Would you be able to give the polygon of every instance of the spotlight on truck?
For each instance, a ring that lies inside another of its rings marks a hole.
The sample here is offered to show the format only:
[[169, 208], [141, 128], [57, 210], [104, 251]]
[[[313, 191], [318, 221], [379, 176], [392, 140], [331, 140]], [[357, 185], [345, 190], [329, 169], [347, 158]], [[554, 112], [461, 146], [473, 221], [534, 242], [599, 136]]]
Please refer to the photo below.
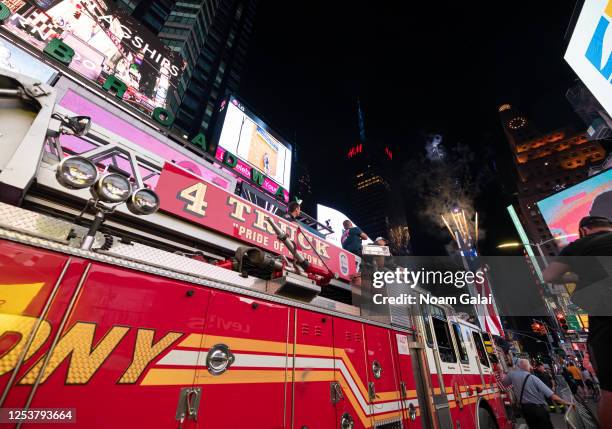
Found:
[[78, 156], [73, 156], [63, 159], [59, 164], [56, 171], [56, 178], [61, 185], [70, 189], [81, 189], [90, 187], [95, 183], [98, 177], [98, 170], [94, 163], [84, 157]]
[[101, 177], [91, 189], [92, 195], [99, 200], [108, 203], [121, 203], [126, 201], [130, 197], [132, 190], [131, 184], [127, 178], [120, 174], [116, 173], [107, 173]]
[[158, 195], [152, 190], [144, 188], [136, 189], [127, 201], [127, 208], [133, 213], [137, 215], [147, 215], [155, 213], [159, 209], [160, 201]]

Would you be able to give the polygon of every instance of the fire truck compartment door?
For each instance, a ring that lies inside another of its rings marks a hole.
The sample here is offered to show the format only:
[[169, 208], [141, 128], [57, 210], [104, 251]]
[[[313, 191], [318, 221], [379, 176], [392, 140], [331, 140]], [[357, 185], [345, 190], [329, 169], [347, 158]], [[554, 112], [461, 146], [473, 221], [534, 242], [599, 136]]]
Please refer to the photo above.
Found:
[[368, 368], [368, 379], [372, 390], [369, 399], [371, 404], [374, 423], [375, 427], [401, 421], [402, 414], [400, 386], [397, 376], [396, 362], [393, 351], [395, 346], [391, 341], [391, 330], [371, 325], [365, 325], [366, 339], [366, 349]]
[[332, 400], [332, 395], [336, 395], [336, 401], [345, 401], [347, 396], [338, 392], [341, 386], [336, 383], [335, 373], [338, 369], [335, 364], [333, 345], [333, 317], [300, 309], [290, 310], [295, 318], [293, 325], [295, 331], [292, 340], [292, 353], [294, 358], [292, 394], [292, 406], [293, 422], [286, 427], [316, 429], [324, 429], [336, 427], [336, 407]]
[[[52, 305], [49, 318], [54, 324], [60, 314], [62, 330], [55, 338], [51, 348], [20, 380], [21, 384], [38, 383], [31, 407], [74, 409], [79, 427], [106, 428], [109, 422], [120, 422], [122, 427], [177, 427], [175, 416], [181, 389], [192, 386], [195, 378], [203, 327], [210, 296], [209, 291], [189, 284], [154, 275], [92, 262], [87, 267], [77, 285], [66, 290], [68, 301], [63, 307]], [[184, 428], [194, 427], [194, 421], [185, 421]]]
[[[402, 407], [402, 417], [405, 428], [418, 428], [422, 427], [423, 414], [427, 412], [424, 408], [426, 404], [420, 400], [419, 396], [426, 399], [424, 385], [418, 382], [424, 377], [428, 377], [428, 374], [418, 368], [418, 362], [414, 366], [412, 355], [421, 351], [423, 347], [412, 341], [413, 335], [409, 333], [391, 332], [391, 336], [394, 346], [397, 376], [400, 384], [400, 399]], [[420, 349], [415, 348], [414, 346], [421, 347]], [[423, 392], [419, 395], [419, 389]]]
[[69, 297], [69, 292], [76, 284], [83, 273], [85, 262], [81, 259], [7, 241], [0, 241], [0, 406], [7, 407], [23, 408], [32, 391], [33, 383], [21, 384], [19, 382], [41, 356], [45, 353], [57, 331], [61, 318], [61, 313], [56, 309], [64, 309]]
[[369, 378], [365, 353], [365, 337], [364, 327], [362, 323], [341, 318], [334, 318], [333, 326], [334, 336], [334, 353], [336, 369], [336, 380], [342, 388], [343, 399], [335, 403], [337, 424], [333, 427], [341, 427], [342, 419], [354, 421], [354, 429], [372, 428], [372, 409], [368, 397], [368, 384]]
[[284, 419], [291, 386], [290, 351], [290, 325], [291, 311], [289, 307], [243, 296], [233, 293], [214, 291], [211, 295], [210, 305], [204, 329], [203, 349], [211, 350], [216, 347], [226, 347], [233, 356], [233, 361], [221, 372], [216, 375], [207, 367], [199, 369], [196, 376], [195, 385], [202, 387], [202, 396], [198, 419], [199, 429], [238, 428], [247, 426], [252, 429], [282, 428], [286, 423]]

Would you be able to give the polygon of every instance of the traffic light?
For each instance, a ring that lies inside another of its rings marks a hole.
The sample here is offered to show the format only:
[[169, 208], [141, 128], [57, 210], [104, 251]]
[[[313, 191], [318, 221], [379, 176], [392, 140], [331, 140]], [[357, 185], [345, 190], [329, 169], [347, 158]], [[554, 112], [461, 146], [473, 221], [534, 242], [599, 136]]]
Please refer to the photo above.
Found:
[[537, 334], [542, 335], [546, 335], [547, 331], [545, 326], [542, 323], [535, 321], [531, 324], [532, 331]]
[[566, 319], [562, 313], [558, 313], [557, 315], [557, 319], [559, 324], [563, 330], [563, 331], [567, 332], [570, 329]]

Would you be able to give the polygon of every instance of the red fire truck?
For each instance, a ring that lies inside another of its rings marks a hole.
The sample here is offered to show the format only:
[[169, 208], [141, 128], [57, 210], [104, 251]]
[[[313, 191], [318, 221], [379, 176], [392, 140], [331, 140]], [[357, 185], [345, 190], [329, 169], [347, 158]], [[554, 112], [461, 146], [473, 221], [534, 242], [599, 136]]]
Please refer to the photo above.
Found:
[[54, 62], [61, 75], [51, 85], [16, 73], [0, 71], [0, 364], [0, 404], [7, 427], [29, 427], [46, 415], [33, 416], [33, 411], [52, 410], [51, 422], [58, 427], [109, 428], [344, 428], [511, 428], [480, 329], [454, 314], [450, 307], [429, 305], [418, 318], [405, 307], [392, 308], [387, 317], [367, 317], [345, 297], [359, 295], [356, 256], [234, 194], [237, 178], [183, 140], [168, 135], [161, 125]]

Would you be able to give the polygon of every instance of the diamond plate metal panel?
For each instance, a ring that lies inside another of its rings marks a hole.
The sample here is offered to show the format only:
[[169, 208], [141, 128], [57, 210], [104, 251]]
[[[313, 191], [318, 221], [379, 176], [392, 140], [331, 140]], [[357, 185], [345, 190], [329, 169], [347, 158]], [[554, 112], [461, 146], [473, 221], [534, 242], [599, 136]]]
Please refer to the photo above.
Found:
[[388, 420], [385, 420], [378, 422], [375, 426], [376, 429], [402, 429], [402, 424], [400, 420], [394, 420], [396, 421]]
[[257, 280], [251, 277], [247, 278], [242, 277], [239, 273], [203, 262], [138, 243], [124, 244], [116, 240], [109, 250], [95, 249], [97, 253], [113, 256], [138, 262], [191, 275], [212, 279], [218, 281], [229, 283], [240, 287], [249, 288], [253, 287]]
[[34, 236], [60, 242], [66, 243], [69, 235], [73, 227], [71, 223], [27, 210], [4, 203], [0, 203], [0, 226], [9, 229], [25, 233]]

